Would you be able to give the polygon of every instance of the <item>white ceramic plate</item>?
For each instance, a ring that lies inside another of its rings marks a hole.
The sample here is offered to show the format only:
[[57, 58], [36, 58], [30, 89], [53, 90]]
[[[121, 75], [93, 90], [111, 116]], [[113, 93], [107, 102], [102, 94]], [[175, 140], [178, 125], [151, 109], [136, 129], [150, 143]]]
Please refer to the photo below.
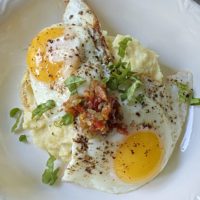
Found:
[[[63, 0], [15, 0], [8, 1], [8, 8], [6, 4], [7, 1], [0, 0], [0, 108], [0, 200], [65, 200], [78, 200], [82, 199], [93, 200], [135, 200], [133, 199], [164, 200], [172, 199], [181, 200], [200, 200], [200, 152], [199, 148], [200, 144], [199, 124], [200, 112], [199, 108], [195, 108], [194, 113], [194, 121], [192, 134], [188, 148], [183, 152], [180, 151], [180, 141], [173, 155], [164, 171], [153, 181], [135, 192], [121, 195], [114, 195], [100, 192], [93, 190], [85, 189], [75, 185], [66, 183], [53, 187], [46, 186], [41, 183], [41, 175], [44, 169], [47, 158], [46, 153], [36, 148], [32, 145], [25, 145], [18, 142], [18, 137], [11, 133], [10, 130], [12, 123], [8, 115], [10, 109], [16, 106], [20, 106], [19, 97], [19, 91], [20, 81], [26, 68], [25, 59], [27, 46], [33, 36], [42, 28], [61, 21], [64, 8]], [[120, 33], [133, 35], [137, 38], [146, 46], [156, 51], [160, 56], [160, 62], [165, 65], [176, 70], [190, 70], [194, 75], [194, 87], [196, 94], [200, 96], [200, 7], [195, 3], [188, 0], [122, 0], [90, 0], [89, 3], [94, 9], [99, 17], [105, 29], [109, 30], [113, 34]]]

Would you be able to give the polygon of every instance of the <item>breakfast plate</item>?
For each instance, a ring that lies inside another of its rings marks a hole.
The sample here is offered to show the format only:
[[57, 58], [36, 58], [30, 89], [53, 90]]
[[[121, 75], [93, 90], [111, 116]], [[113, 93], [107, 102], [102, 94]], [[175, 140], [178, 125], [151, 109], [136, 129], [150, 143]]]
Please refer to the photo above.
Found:
[[[62, 16], [65, 10], [65, 3], [61, 0], [42, 0], [44, 1], [33, 0], [27, 1], [19, 0], [17, 1], [1, 1], [0, 18], [0, 39], [1, 43], [0, 54], [1, 65], [0, 82], [1, 101], [0, 108], [1, 117], [0, 124], [0, 199], [16, 200], [31, 199], [29, 200], [42, 199], [89, 199], [103, 199], [107, 200], [116, 199], [164, 199], [172, 199], [191, 200], [200, 199], [200, 176], [199, 172], [200, 164], [200, 156], [198, 147], [200, 139], [198, 132], [198, 119], [200, 112], [198, 107], [190, 107], [189, 115], [185, 133], [182, 134], [170, 159], [166, 167], [154, 180], [135, 191], [124, 194], [111, 194], [102, 192], [92, 189], [87, 189], [70, 183], [62, 182], [52, 186], [44, 185], [41, 180], [42, 174], [45, 169], [48, 154], [30, 144], [23, 144], [18, 141], [18, 135], [11, 133], [11, 129], [13, 122], [9, 116], [10, 110], [14, 107], [22, 107], [19, 95], [21, 80], [25, 72], [26, 66], [26, 57], [28, 46], [36, 34], [45, 27], [62, 22]], [[199, 26], [200, 20], [200, 7], [195, 2], [187, 0], [171, 0], [167, 1], [157, 0], [144, 1], [128, 0], [121, 1], [115, 0], [104, 1], [96, 0], [87, 0], [88, 3], [99, 18], [102, 25], [103, 29], [108, 31], [110, 35], [120, 34], [133, 36], [139, 40], [145, 47], [151, 49], [159, 54], [159, 61], [161, 64], [164, 75], [170, 74], [175, 71], [190, 71], [193, 75], [193, 87], [195, 92], [195, 96], [200, 96], [199, 75], [200, 71], [199, 67], [200, 63], [199, 51], [200, 47], [200, 30]]]

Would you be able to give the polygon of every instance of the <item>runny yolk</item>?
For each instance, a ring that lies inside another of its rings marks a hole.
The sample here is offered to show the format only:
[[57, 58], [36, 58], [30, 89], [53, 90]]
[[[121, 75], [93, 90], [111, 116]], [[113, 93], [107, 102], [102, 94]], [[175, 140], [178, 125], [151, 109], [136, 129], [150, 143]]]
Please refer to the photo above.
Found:
[[[40, 32], [33, 40], [28, 50], [27, 59], [27, 63], [32, 74], [39, 80], [47, 83], [51, 82], [55, 80], [59, 77], [59, 72], [63, 65], [63, 61], [55, 62], [49, 59], [49, 55], [51, 54], [51, 47], [52, 43], [54, 43], [56, 39], [59, 40], [59, 36], [60, 37], [64, 35], [64, 27], [62, 26], [56, 26], [58, 27], [47, 28]], [[50, 46], [49, 50], [48, 46]]]
[[163, 155], [163, 149], [159, 138], [153, 130], [141, 130], [127, 137], [125, 141], [120, 145], [115, 155], [114, 164], [114, 168], [117, 176], [123, 181], [127, 183], [133, 183], [147, 180], [154, 176], [158, 171], [161, 164], [162, 159]]

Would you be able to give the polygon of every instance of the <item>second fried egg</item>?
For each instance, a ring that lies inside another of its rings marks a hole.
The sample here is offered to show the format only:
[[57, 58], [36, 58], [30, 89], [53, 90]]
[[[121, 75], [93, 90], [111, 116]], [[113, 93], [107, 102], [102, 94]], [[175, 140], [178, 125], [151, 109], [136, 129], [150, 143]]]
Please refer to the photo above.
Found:
[[179, 103], [178, 89], [176, 82], [181, 82], [190, 86], [192, 81], [189, 73], [179, 73], [168, 78], [164, 85], [148, 80], [144, 81], [145, 91], [145, 99], [142, 105], [140, 103], [130, 106], [125, 103], [122, 106], [124, 117], [124, 122], [129, 126], [128, 135], [123, 135], [114, 130], [107, 136], [99, 136], [91, 137], [78, 131], [74, 136], [72, 141], [72, 157], [65, 171], [63, 180], [77, 183], [83, 186], [114, 193], [124, 193], [135, 189], [143, 185], [151, 180], [161, 172], [166, 165], [173, 151], [177, 141], [181, 133], [187, 115], [188, 103]]

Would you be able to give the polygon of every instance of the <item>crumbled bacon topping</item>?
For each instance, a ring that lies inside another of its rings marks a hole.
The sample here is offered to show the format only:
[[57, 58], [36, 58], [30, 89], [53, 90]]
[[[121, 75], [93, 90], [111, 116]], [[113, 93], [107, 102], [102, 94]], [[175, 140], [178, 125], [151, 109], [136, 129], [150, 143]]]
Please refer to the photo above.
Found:
[[115, 128], [120, 132], [127, 135], [127, 130], [125, 125], [123, 123], [123, 117], [120, 105], [116, 97], [110, 96], [108, 95], [105, 84], [102, 83], [96, 80], [93, 80], [88, 90], [85, 91], [83, 96], [78, 95], [74, 95], [70, 97], [68, 101], [64, 103], [65, 111], [73, 114], [74, 116], [79, 118], [80, 127], [84, 130], [93, 134], [100, 134], [104, 135], [106, 134]]

